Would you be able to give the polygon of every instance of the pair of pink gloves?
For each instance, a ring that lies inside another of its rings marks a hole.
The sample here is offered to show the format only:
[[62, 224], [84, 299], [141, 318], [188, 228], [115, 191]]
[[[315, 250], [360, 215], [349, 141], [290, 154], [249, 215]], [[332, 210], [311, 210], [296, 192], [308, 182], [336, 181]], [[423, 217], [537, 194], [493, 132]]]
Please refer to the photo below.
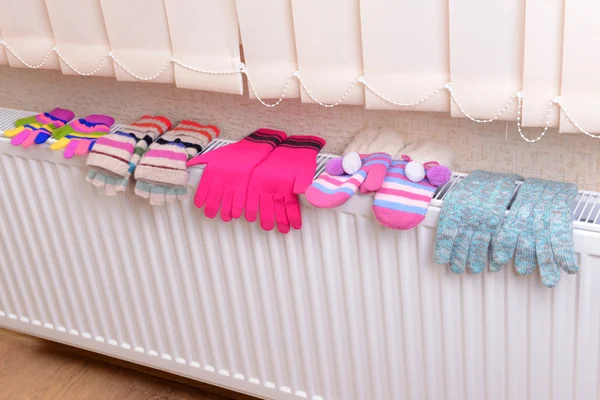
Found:
[[190, 160], [186, 165], [191, 166], [202, 164], [206, 165], [194, 199], [195, 205], [199, 208], [204, 207], [204, 213], [209, 218], [215, 218], [220, 208], [221, 218], [224, 221], [240, 218], [245, 209], [245, 219], [253, 223], [260, 213], [260, 226], [266, 230], [272, 230], [276, 224], [280, 233], [288, 233], [291, 227], [299, 230], [302, 225], [301, 211], [298, 195], [303, 193], [311, 185], [316, 168], [316, 160], [317, 154], [325, 144], [325, 139], [313, 136], [287, 136], [284, 132], [268, 129], [259, 129], [240, 141], [201, 155]]

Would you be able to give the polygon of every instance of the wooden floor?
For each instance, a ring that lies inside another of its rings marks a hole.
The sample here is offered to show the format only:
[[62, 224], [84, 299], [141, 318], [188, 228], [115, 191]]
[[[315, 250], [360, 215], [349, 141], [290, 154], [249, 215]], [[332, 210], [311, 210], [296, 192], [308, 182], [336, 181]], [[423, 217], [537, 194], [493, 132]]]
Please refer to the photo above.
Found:
[[0, 400], [22, 400], [33, 399], [52, 400], [56, 399], [65, 400], [139, 400], [229, 400], [251, 400], [255, 398], [231, 392], [212, 386], [82, 350], [9, 331], [0, 329]]

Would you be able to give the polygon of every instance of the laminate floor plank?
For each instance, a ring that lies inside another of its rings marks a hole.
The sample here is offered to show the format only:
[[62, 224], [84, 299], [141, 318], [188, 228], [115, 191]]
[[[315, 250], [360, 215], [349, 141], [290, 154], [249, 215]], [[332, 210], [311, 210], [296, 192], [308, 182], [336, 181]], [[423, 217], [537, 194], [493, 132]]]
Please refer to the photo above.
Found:
[[0, 400], [90, 400], [242, 400], [251, 400], [255, 398], [159, 371], [57, 343], [6, 330], [0, 329]]

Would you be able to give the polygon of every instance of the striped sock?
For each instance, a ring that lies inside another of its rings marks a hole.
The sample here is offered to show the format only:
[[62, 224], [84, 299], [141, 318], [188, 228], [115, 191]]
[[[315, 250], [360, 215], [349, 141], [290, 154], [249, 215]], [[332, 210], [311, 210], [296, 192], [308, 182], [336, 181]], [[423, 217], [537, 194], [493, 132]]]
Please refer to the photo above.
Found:
[[172, 130], [166, 133], [151, 144], [148, 150], [143, 156], [135, 171], [136, 187], [135, 191], [139, 196], [150, 199], [152, 205], [159, 205], [172, 201], [177, 197], [183, 200], [187, 197], [187, 190], [186, 186], [188, 182], [187, 161], [200, 153], [207, 144], [220, 133], [219, 129], [213, 125], [205, 126], [194, 121], [184, 120]]
[[410, 181], [405, 174], [405, 168], [408, 161], [392, 161], [391, 167], [388, 170], [381, 188], [377, 191], [372, 208], [376, 218], [381, 224], [389, 228], [405, 230], [413, 228], [423, 221], [428, 207], [437, 187], [431, 184], [427, 178], [417, 183]]

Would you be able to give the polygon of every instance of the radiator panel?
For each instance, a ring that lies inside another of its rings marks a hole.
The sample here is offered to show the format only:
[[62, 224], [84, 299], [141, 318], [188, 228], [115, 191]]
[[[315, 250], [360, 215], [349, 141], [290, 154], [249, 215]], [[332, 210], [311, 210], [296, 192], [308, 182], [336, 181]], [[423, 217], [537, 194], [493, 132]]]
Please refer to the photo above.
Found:
[[[108, 198], [85, 182], [86, 169], [80, 159], [68, 161], [43, 146], [22, 150], [0, 139], [0, 326], [5, 326], [266, 398], [363, 399], [489, 399], [522, 398], [589, 399], [598, 397], [597, 386], [600, 327], [599, 233], [575, 229], [575, 239], [582, 273], [572, 276], [563, 274], [559, 287], [550, 290], [541, 285], [538, 276], [519, 277], [510, 266], [497, 273], [455, 275], [432, 261], [439, 207], [431, 206], [425, 224], [405, 233], [380, 227], [364, 208], [370, 200], [364, 195], [338, 210], [317, 210], [304, 205], [304, 228], [286, 235], [262, 231], [256, 223], [210, 221], [189, 201], [156, 208], [131, 193], [122, 197]], [[191, 186], [196, 186], [202, 170], [191, 171]]]

